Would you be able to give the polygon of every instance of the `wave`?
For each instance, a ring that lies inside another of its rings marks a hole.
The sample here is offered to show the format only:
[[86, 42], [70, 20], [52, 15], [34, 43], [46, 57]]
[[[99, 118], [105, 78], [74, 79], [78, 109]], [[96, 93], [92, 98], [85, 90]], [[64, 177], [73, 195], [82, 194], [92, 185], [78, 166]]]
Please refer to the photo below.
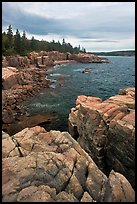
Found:
[[60, 76], [62, 74], [58, 73], [54, 73], [50, 74], [50, 76]]
[[72, 71], [79, 72], [83, 71], [83, 68], [78, 68], [80, 69], [75, 69]]
[[60, 106], [60, 104], [59, 103], [55, 104], [45, 104], [39, 103], [35, 103], [30, 105], [32, 106], [30, 107], [43, 108], [51, 108]]

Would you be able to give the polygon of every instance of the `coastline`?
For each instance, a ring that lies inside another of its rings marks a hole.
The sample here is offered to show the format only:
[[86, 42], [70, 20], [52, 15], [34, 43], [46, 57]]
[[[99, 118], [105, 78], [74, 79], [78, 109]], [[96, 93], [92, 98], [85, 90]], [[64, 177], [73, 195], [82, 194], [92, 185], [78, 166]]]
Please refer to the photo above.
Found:
[[[52, 130], [48, 131], [38, 125], [31, 128], [28, 127], [17, 133], [11, 136], [2, 131], [2, 174], [3, 178], [2, 191], [2, 198], [3, 202], [9, 201], [14, 202], [38, 201], [57, 202], [63, 201], [74, 202], [135, 202], [135, 196], [134, 184], [135, 166], [134, 167], [135, 146], [135, 88], [129, 88], [120, 91], [118, 95], [109, 98], [105, 101], [97, 97], [83, 96], [79, 96], [76, 101], [76, 107], [72, 108], [69, 117], [70, 126], [69, 127], [69, 132], [64, 132]], [[104, 164], [109, 166], [107, 173], [104, 170]], [[77, 141], [75, 137], [76, 130], [77, 131]], [[90, 152], [88, 150], [90, 144]], [[91, 127], [93, 131], [91, 133]]]
[[[57, 64], [72, 63], [75, 61], [65, 60], [54, 61], [55, 65], [38, 68], [31, 64], [30, 67], [9, 68], [7, 67], [3, 69], [2, 112], [2, 119], [3, 123], [2, 132], [2, 138], [3, 186], [2, 184], [3, 201], [25, 201], [28, 199], [32, 201], [37, 201], [36, 192], [39, 197], [39, 201], [59, 201], [66, 198], [66, 201], [91, 201], [102, 202], [111, 200], [112, 202], [121, 201], [134, 201], [135, 197], [134, 184], [134, 172], [135, 113], [135, 88], [128, 88], [119, 91], [118, 95], [111, 97], [104, 101], [100, 98], [94, 96], [78, 95], [76, 103], [70, 111], [68, 119], [68, 130], [64, 131], [45, 128], [42, 123], [46, 123], [50, 126], [53, 120], [59, 121], [56, 112], [32, 115], [26, 115], [23, 103], [43, 89], [48, 90], [50, 86], [50, 80], [46, 80], [49, 73], [45, 72]], [[9, 188], [10, 184], [13, 187]]]
[[[65, 53], [60, 53], [57, 51], [50, 52], [42, 52], [38, 53], [34, 52], [29, 53], [28, 56], [23, 57], [21, 56], [10, 56], [2, 58], [2, 127], [4, 127], [4, 130], [10, 126], [10, 124], [14, 124], [22, 118], [22, 115], [26, 116], [26, 112], [23, 106], [24, 102], [41, 90], [45, 88], [49, 88], [51, 83], [52, 82], [48, 79], [44, 77], [48, 75], [46, 72], [48, 70], [52, 67], [53, 69], [55, 65], [65, 64], [68, 63], [87, 62], [104, 63], [101, 58], [95, 55], [84, 53], [75, 54]], [[61, 85], [63, 78], [60, 78], [59, 84]]]

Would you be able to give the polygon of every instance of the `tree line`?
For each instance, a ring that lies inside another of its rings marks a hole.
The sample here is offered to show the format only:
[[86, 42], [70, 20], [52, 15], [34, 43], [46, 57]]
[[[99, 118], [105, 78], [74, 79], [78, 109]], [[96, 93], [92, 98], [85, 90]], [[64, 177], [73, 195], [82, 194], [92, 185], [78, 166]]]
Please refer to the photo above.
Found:
[[51, 51], [68, 52], [73, 53], [86, 52], [85, 48], [80, 49], [80, 45], [77, 47], [73, 47], [70, 43], [66, 43], [64, 38], [62, 41], [62, 43], [53, 41], [51, 42], [50, 42], [43, 40], [36, 40], [33, 35], [31, 39], [27, 39], [26, 34], [26, 33], [24, 30], [22, 36], [17, 28], [15, 35], [14, 36], [12, 28], [11, 24], [7, 29], [7, 33], [5, 32], [2, 33], [2, 55], [7, 56], [14, 55], [18, 55], [16, 54], [23, 56], [27, 55], [29, 52], [34, 51], [38, 52], [41, 51]]

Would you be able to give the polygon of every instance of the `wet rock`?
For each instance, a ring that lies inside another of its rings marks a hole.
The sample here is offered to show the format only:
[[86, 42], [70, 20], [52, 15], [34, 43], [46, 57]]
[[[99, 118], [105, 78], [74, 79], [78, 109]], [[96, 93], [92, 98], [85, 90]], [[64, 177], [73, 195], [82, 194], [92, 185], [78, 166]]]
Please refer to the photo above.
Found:
[[9, 111], [3, 111], [2, 118], [3, 123], [11, 123], [15, 121], [13, 117], [10, 113]]
[[[11, 135], [15, 134], [20, 131], [27, 127], [35, 127], [33, 126], [43, 123], [47, 124], [45, 123], [53, 122], [51, 121], [57, 118], [57, 117], [51, 114], [45, 113], [47, 114], [38, 114], [31, 116], [21, 115], [22, 111], [22, 109], [20, 113], [18, 109], [17, 111], [19, 114], [18, 118], [15, 120], [14, 118], [14, 122], [10, 124], [9, 123], [7, 128], [5, 125], [7, 124], [3, 124], [3, 129], [5, 126], [5, 131], [6, 131]], [[16, 114], [15, 117], [16, 119]]]

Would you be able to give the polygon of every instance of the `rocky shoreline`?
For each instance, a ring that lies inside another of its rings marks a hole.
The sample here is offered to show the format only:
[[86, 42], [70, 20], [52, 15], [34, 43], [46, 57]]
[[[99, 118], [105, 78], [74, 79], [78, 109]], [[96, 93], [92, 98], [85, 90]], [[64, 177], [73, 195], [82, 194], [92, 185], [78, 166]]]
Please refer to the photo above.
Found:
[[[2, 192], [2, 201], [5, 202], [88, 202], [135, 202], [135, 192], [134, 190], [135, 180], [135, 112], [134, 108], [135, 102], [135, 88], [127, 88], [129, 89], [120, 90], [119, 95], [111, 97], [107, 100], [103, 101], [99, 98], [95, 97], [79, 96], [76, 102], [76, 108], [72, 108], [69, 118], [69, 133], [51, 130], [48, 133], [44, 128], [37, 126], [30, 128], [26, 128], [19, 132], [11, 136], [4, 132], [2, 132]], [[106, 173], [106, 169], [106, 162], [110, 170]]]
[[[28, 56], [23, 57], [21, 56], [11, 56], [3, 57], [2, 64], [2, 129], [10, 134], [11, 134], [11, 125], [17, 124], [17, 121], [23, 120], [22, 116], [26, 117], [26, 111], [24, 108], [24, 103], [28, 98], [33, 96], [41, 90], [45, 88], [49, 88], [51, 83], [50, 79], [46, 76], [49, 74], [45, 71], [56, 65], [67, 63], [86, 62], [96, 62], [96, 63], [100, 62], [104, 63], [103, 59], [95, 55], [83, 53], [75, 54], [65, 53], [61, 53], [56, 51], [48, 52], [43, 52], [38, 53], [34, 52], [29, 53]], [[63, 79], [59, 79], [58, 84], [61, 85]], [[41, 123], [39, 116], [37, 124]], [[46, 121], [52, 120], [52, 117], [49, 117]], [[14, 130], [12, 134], [16, 133]]]
[[[36, 125], [44, 121], [52, 121], [53, 116], [49, 114], [30, 117], [26, 116], [23, 104], [30, 97], [34, 95], [43, 88], [48, 88], [51, 82], [46, 78], [48, 69], [55, 64], [81, 62], [88, 62], [103, 63], [102, 58], [89, 54], [70, 55], [69, 53], [47, 52], [36, 53], [34, 52], [25, 57], [11, 57], [3, 58], [2, 79], [3, 90], [2, 91], [2, 158], [2, 201], [5, 202], [97, 202], [135, 202], [135, 101], [135, 88], [126, 88], [119, 91], [118, 95], [111, 97], [104, 101], [100, 98], [89, 96], [78, 96], [75, 107], [71, 109], [68, 120], [69, 133], [52, 130], [48, 131]], [[11, 124], [15, 124], [14, 128], [9, 129]], [[17, 128], [17, 122], [21, 126]], [[24, 128], [23, 120], [26, 123]]]
[[[3, 71], [3, 80], [2, 101], [2, 119], [3, 129], [6, 129], [12, 124], [19, 120], [24, 115], [26, 115], [26, 112], [24, 108], [24, 102], [29, 98], [33, 96], [39, 91], [44, 88], [48, 88], [50, 84], [50, 80], [45, 80], [45, 71], [38, 68], [34, 68], [28, 69], [28, 68], [21, 70], [17, 70], [16, 68], [8, 67], [7, 68], [3, 68], [2, 73]], [[10, 76], [9, 74], [10, 71]]]

